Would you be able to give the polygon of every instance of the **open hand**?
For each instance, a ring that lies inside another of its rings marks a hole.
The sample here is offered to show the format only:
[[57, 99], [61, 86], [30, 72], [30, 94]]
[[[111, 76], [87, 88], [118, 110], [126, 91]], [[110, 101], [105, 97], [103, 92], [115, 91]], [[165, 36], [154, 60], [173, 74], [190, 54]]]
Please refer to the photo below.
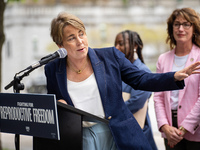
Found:
[[184, 79], [188, 77], [192, 74], [200, 74], [200, 70], [198, 71], [196, 70], [200, 69], [200, 65], [199, 67], [200, 63], [200, 61], [199, 61], [195, 63], [194, 63], [191, 65], [181, 70], [176, 72], [174, 75], [175, 80], [178, 81], [184, 80]]

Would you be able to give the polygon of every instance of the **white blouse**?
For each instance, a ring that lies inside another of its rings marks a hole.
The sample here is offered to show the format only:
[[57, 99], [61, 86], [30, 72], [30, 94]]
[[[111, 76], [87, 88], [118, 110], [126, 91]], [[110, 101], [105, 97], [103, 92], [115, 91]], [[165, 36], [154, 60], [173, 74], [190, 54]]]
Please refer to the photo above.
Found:
[[[172, 71], [178, 71], [184, 68], [188, 58], [188, 55], [182, 56], [177, 56], [175, 55], [173, 64]], [[170, 98], [171, 108], [173, 110], [177, 110], [178, 104], [179, 90], [174, 90], [170, 92], [171, 94]]]
[[76, 109], [77, 108], [87, 112], [102, 118], [106, 117], [105, 116], [101, 99], [98, 88], [97, 83], [95, 78], [94, 73], [93, 74], [86, 79], [86, 80], [79, 82], [74, 82], [67, 79], [67, 82], [68, 92], [73, 103]]

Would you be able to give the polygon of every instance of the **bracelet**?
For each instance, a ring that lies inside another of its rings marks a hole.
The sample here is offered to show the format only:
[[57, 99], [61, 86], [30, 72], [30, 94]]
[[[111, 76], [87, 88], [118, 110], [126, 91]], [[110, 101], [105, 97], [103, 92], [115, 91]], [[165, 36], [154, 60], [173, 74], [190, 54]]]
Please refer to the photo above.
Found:
[[182, 126], [178, 128], [180, 129], [178, 130], [181, 130], [186, 133], [188, 131], [183, 127]]

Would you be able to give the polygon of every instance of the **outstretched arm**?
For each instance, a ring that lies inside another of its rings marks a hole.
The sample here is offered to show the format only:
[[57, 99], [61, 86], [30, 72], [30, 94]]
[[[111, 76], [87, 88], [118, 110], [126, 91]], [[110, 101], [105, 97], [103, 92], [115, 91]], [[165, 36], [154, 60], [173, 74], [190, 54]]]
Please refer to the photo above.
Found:
[[184, 79], [188, 77], [192, 74], [200, 74], [200, 71], [195, 71], [199, 69], [200, 69], [200, 65], [199, 67], [200, 63], [200, 61], [199, 61], [195, 63], [194, 63], [191, 65], [181, 70], [176, 72], [174, 75], [175, 80], [178, 81], [184, 80]]

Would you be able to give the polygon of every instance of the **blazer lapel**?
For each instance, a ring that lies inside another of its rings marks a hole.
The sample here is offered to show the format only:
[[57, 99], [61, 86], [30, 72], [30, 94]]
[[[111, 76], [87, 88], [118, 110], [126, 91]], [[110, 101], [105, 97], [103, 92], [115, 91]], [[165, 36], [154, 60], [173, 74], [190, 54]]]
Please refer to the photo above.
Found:
[[[189, 54], [185, 67], [189, 66], [195, 62], [197, 61], [198, 56], [197, 53], [199, 53], [195, 51], [197, 51], [197, 49], [196, 45], [193, 45], [191, 52]], [[181, 101], [187, 88], [187, 87], [188, 86], [184, 86], [186, 87], [182, 90], [179, 90], [179, 97], [180, 101]], [[185, 84], [186, 85], [188, 84], [190, 79], [191, 78], [187, 78], [184, 80]]]
[[105, 109], [105, 106], [106, 94], [107, 89], [105, 88], [107, 87], [106, 82], [105, 73], [106, 75], [105, 71], [105, 67], [103, 62], [101, 62], [93, 49], [89, 48], [89, 53], [88, 51], [89, 56], [93, 69], [97, 83], [99, 89], [100, 95]]
[[[67, 82], [66, 67], [66, 57], [65, 59], [61, 59], [59, 65], [59, 67], [56, 73], [56, 77], [57, 81], [61, 94], [67, 102], [68, 104], [74, 106], [69, 95], [67, 91]], [[66, 84], [63, 84], [64, 83]]]
[[[165, 67], [167, 69], [163, 72], [167, 72], [172, 71], [173, 61], [174, 63], [174, 57], [175, 49], [173, 49], [169, 54], [167, 60], [169, 61], [165, 63]], [[169, 105], [170, 103], [170, 91], [166, 91], [167, 95], [166, 96], [168, 100]]]
[[169, 60], [167, 64], [166, 62], [166, 68], [165, 72], [172, 71], [173, 61], [174, 63], [174, 58], [175, 50], [174, 49], [169, 53], [168, 57], [169, 55], [168, 60]]
[[[105, 106], [106, 94], [107, 89], [105, 74], [105, 67], [103, 62], [101, 62], [93, 49], [89, 48], [88, 53], [93, 69], [94, 73], [96, 79], [100, 94], [104, 106]], [[66, 59], [61, 59], [58, 70], [57, 69], [56, 75], [57, 81], [62, 95], [67, 101], [67, 103], [73, 106], [73, 104], [69, 95], [67, 91], [67, 83], [66, 66]], [[64, 83], [66, 84], [63, 84]]]

